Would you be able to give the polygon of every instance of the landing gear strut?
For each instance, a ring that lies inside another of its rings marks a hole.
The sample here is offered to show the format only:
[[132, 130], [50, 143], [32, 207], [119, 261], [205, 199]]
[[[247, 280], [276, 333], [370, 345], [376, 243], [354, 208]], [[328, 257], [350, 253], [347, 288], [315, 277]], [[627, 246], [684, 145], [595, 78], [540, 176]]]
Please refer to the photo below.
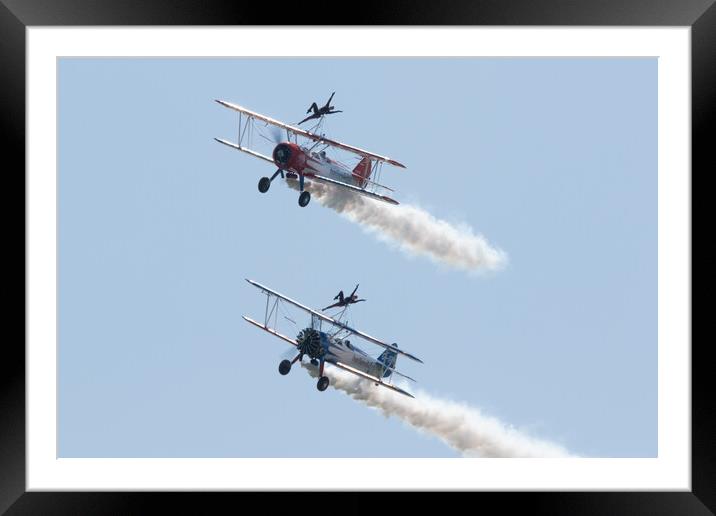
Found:
[[329, 385], [329, 378], [325, 376], [321, 376], [323, 377], [320, 377], [317, 383], [317, 389], [320, 391], [325, 391]]
[[325, 362], [323, 359], [321, 359], [319, 369], [319, 379], [317, 383], [317, 389], [320, 391], [325, 391], [329, 384], [329, 378], [323, 375]]
[[282, 169], [278, 169], [271, 177], [262, 177], [259, 181], [258, 185], [258, 189], [261, 193], [265, 193], [268, 191], [273, 180], [280, 174], [283, 179], [284, 174]]
[[294, 358], [294, 359], [290, 361], [286, 359], [280, 362], [278, 370], [281, 375], [287, 375], [290, 371], [293, 364], [301, 359], [303, 355], [302, 352]]
[[304, 207], [308, 205], [310, 201], [310, 192], [306, 191], [302, 191], [299, 197], [298, 203], [300, 207]]
[[286, 375], [290, 372], [291, 366], [291, 362], [288, 360], [284, 360], [280, 362], [278, 370], [281, 375]]
[[310, 201], [311, 196], [309, 192], [304, 190], [304, 175], [300, 173], [299, 178], [299, 189], [301, 192], [298, 201], [299, 206], [304, 207], [308, 205]]

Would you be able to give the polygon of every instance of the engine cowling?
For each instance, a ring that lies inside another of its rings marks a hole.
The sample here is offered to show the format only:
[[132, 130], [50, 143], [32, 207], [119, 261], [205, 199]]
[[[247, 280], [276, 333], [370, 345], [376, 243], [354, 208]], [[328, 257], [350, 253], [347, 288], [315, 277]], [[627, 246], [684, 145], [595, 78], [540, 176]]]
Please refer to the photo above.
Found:
[[284, 142], [277, 145], [274, 149], [272, 156], [275, 164], [281, 169], [289, 171], [302, 172], [306, 165], [306, 156], [302, 149], [296, 144], [289, 142]]
[[320, 358], [326, 353], [321, 342], [321, 337], [319, 332], [312, 328], [305, 328], [298, 334], [297, 339], [298, 348], [299, 352], [307, 355], [311, 358]]

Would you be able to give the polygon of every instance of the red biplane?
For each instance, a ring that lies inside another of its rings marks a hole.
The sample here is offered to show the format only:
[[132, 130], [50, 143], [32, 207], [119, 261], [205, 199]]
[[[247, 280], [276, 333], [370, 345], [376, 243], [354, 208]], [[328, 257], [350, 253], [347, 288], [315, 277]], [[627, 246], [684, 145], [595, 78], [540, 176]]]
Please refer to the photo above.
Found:
[[[395, 205], [400, 204], [385, 193], [394, 191], [378, 182], [384, 163], [405, 169], [404, 165], [388, 157], [372, 153], [328, 138], [324, 135], [298, 128], [223, 100], [215, 100], [220, 104], [239, 113], [239, 127], [237, 144], [217, 137], [216, 141], [275, 165], [277, 169], [271, 177], [263, 177], [259, 180], [258, 189], [263, 193], [268, 191], [273, 180], [280, 176], [288, 181], [297, 181], [300, 192], [298, 203], [302, 208], [310, 202], [310, 192], [305, 189], [306, 184], [315, 181]], [[343, 150], [358, 156], [360, 160], [355, 167], [350, 167], [325, 155], [328, 147]], [[275, 142], [271, 158], [252, 148], [252, 137], [257, 131], [264, 139]], [[274, 127], [280, 134], [270, 138], [261, 133], [261, 128]], [[322, 116], [315, 128], [320, 128], [323, 120]], [[286, 137], [282, 138], [284, 130]]]

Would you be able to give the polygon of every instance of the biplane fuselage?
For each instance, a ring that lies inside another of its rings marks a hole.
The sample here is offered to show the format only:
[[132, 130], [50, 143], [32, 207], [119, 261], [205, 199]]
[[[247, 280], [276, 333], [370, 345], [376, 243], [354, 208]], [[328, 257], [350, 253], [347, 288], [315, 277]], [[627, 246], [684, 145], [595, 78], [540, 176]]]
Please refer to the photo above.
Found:
[[272, 156], [276, 166], [290, 173], [301, 174], [310, 180], [316, 176], [326, 177], [333, 180], [349, 184], [360, 188], [364, 187], [371, 173], [371, 167], [370, 160], [363, 160], [352, 170], [342, 164], [327, 157], [325, 151], [313, 152], [292, 142], [282, 142], [275, 147]]
[[387, 364], [390, 368], [390, 361], [394, 364], [397, 353], [391, 353], [388, 355], [382, 355], [388, 359], [386, 364], [375, 358], [370, 356], [364, 351], [353, 344], [348, 340], [344, 340], [332, 337], [324, 332], [320, 332], [321, 341], [324, 351], [324, 358], [326, 362], [334, 364], [338, 362], [348, 365], [368, 374], [379, 378], [384, 377], [388, 377], [392, 374], [391, 370], [385, 367]]

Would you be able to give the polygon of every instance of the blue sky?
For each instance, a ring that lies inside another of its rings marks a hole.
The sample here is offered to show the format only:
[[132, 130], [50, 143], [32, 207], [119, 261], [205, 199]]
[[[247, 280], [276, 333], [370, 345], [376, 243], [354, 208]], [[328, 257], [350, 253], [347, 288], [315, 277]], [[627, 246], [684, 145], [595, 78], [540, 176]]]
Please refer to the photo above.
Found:
[[[299, 369], [282, 378], [276, 368], [288, 347], [242, 321], [241, 314], [261, 316], [265, 299], [243, 279], [252, 278], [313, 306], [326, 306], [338, 290], [361, 284], [359, 294], [369, 300], [353, 310], [353, 323], [371, 335], [395, 342], [425, 360], [423, 365], [398, 360], [398, 366], [433, 396], [467, 403], [534, 436], [553, 441], [582, 456], [655, 457], [657, 447], [657, 59], [421, 59], [60, 59], [58, 69], [58, 387], [59, 456], [73, 457], [455, 457], [459, 455], [437, 439], [365, 407], [332, 389], [319, 394], [314, 381]], [[400, 160], [408, 169], [385, 168], [383, 178], [401, 202], [418, 204], [440, 218], [469, 225], [509, 255], [506, 269], [476, 276], [403, 253], [317, 203], [299, 209], [294, 191], [277, 182], [265, 196], [256, 191], [257, 180], [273, 171], [269, 165], [216, 143], [212, 137], [236, 138], [236, 116], [212, 100], [225, 99], [288, 122], [300, 121], [312, 100], [322, 104], [333, 90], [335, 108], [345, 111], [326, 120], [328, 136]]]

